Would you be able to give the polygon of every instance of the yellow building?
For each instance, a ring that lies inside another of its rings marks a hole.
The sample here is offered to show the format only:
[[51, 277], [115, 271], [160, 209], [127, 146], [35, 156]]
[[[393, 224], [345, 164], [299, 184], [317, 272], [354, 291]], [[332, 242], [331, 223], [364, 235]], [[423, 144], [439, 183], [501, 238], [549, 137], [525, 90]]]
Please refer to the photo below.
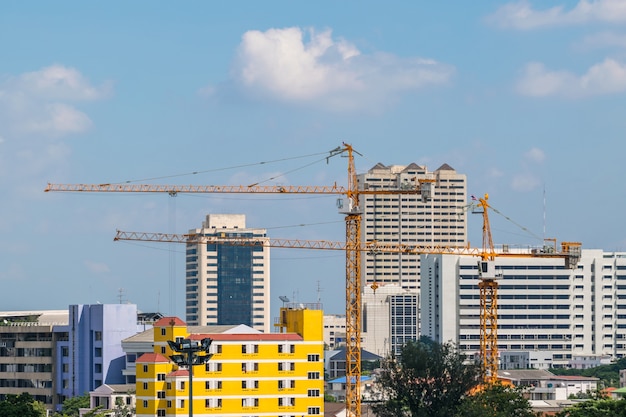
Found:
[[186, 323], [176, 317], [165, 317], [154, 324], [154, 353], [145, 354], [136, 360], [136, 416], [185, 416], [189, 414], [189, 376], [187, 368], [180, 368], [168, 358], [173, 353], [167, 342], [186, 338], [194, 340], [213, 339], [209, 351], [213, 355], [206, 365], [193, 366], [193, 416], [293, 416], [324, 415], [324, 390], [322, 310], [303, 307], [281, 309], [280, 327], [281, 333], [261, 333], [247, 326], [236, 326], [221, 332], [197, 334], [189, 334]]

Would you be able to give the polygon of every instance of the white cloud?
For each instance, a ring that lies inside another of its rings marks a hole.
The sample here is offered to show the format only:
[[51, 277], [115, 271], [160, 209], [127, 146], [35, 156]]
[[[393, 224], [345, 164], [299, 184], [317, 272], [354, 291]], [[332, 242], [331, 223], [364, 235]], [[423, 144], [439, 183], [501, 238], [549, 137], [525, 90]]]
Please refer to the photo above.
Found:
[[535, 174], [530, 172], [523, 172], [515, 175], [511, 182], [511, 186], [515, 191], [524, 192], [532, 191], [541, 185], [541, 181], [539, 177]]
[[557, 6], [542, 10], [535, 10], [528, 0], [523, 0], [503, 5], [494, 13], [487, 17], [487, 21], [499, 27], [524, 30], [546, 27], [584, 24], [593, 22], [620, 23], [626, 22], [626, 2], [622, 0], [580, 0], [572, 10], [566, 10], [564, 6]]
[[520, 94], [533, 97], [559, 96], [566, 97], [579, 97], [626, 92], [626, 66], [612, 59], [608, 58], [592, 67], [584, 74], [579, 76], [566, 71], [553, 71], [546, 69], [542, 63], [531, 63], [527, 65], [520, 79], [517, 83], [516, 89]]
[[333, 39], [331, 30], [319, 32], [311, 30], [305, 33], [300, 28], [270, 29], [266, 31], [249, 31], [244, 34], [239, 49], [238, 59], [234, 63], [233, 78], [246, 92], [287, 102], [307, 102], [331, 107], [335, 109], [353, 109], [377, 102], [381, 104], [402, 93], [430, 85], [444, 84], [449, 81], [454, 71], [453, 67], [430, 59], [398, 57], [387, 53], [363, 54], [352, 44], [342, 39]]
[[524, 159], [527, 161], [537, 163], [542, 163], [545, 159], [545, 153], [541, 149], [533, 147], [528, 151], [524, 154]]
[[106, 97], [111, 93], [111, 83], [106, 83], [99, 87], [92, 86], [89, 82], [80, 72], [75, 69], [59, 65], [53, 65], [37, 71], [25, 73], [20, 76], [12, 82], [14, 89], [33, 97], [37, 97], [41, 99], [60, 100], [94, 100]]
[[605, 32], [601, 32], [595, 34], [584, 37], [576, 46], [582, 49], [602, 48], [611, 47], [616, 47], [626, 49], [626, 34], [622, 33]]
[[58, 65], [53, 65], [37, 71], [26, 73], [0, 81], [0, 124], [3, 128], [3, 134], [7, 140], [11, 139], [16, 136], [33, 133], [51, 137], [56, 137], [74, 133], [80, 133], [90, 128], [92, 124], [88, 116], [70, 103], [80, 101], [90, 101], [104, 98], [109, 96], [111, 92], [111, 85], [106, 83], [99, 87], [94, 86], [79, 72], [75, 69]]

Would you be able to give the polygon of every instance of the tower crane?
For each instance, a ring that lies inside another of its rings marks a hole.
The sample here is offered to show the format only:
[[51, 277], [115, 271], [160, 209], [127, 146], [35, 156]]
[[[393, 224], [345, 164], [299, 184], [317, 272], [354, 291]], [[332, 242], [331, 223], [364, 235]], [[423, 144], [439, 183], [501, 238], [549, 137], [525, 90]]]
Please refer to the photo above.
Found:
[[[581, 242], [561, 242], [560, 252], [556, 247], [556, 239], [547, 239], [554, 242], [554, 246], [545, 246], [540, 250], [532, 250], [528, 252], [498, 252], [494, 249], [488, 213], [491, 207], [488, 203], [488, 194], [478, 199], [477, 205], [483, 217], [483, 248], [435, 245], [413, 245], [397, 243], [381, 243], [376, 241], [364, 242], [359, 241], [352, 249], [358, 252], [376, 253], [427, 254], [441, 254], [466, 255], [479, 257], [478, 266], [480, 301], [480, 357], [483, 383], [492, 385], [497, 379], [498, 362], [497, 311], [497, 300], [498, 280], [502, 276], [496, 272], [495, 257], [564, 258], [566, 268], [571, 269], [575, 267], [581, 257]], [[194, 244], [207, 243], [231, 245], [256, 245], [263, 244], [269, 247], [332, 250], [348, 250], [348, 243], [324, 240], [309, 240], [266, 238], [261, 244], [258, 239], [243, 237], [209, 236], [198, 234], [174, 234], [122, 231], [118, 230], [114, 239], [116, 241], [143, 241]]]
[[331, 186], [271, 186], [253, 185], [247, 186], [181, 185], [123, 184], [48, 184], [45, 192], [129, 192], [166, 193], [173, 195], [180, 193], [229, 193], [258, 194], [320, 194], [345, 196], [346, 202], [340, 210], [345, 216], [346, 240], [344, 249], [346, 258], [346, 402], [348, 415], [360, 417], [361, 413], [360, 381], [361, 377], [361, 271], [361, 253], [358, 249], [361, 241], [361, 230], [362, 210], [360, 204], [360, 195], [385, 195], [420, 194], [425, 202], [430, 196], [432, 188], [432, 180], [415, 180], [413, 184], [408, 185], [404, 184], [397, 189], [359, 189], [354, 164], [354, 150], [351, 145], [345, 143], [329, 152], [327, 159], [337, 155], [347, 155], [348, 163], [348, 187], [339, 186], [335, 184]]
[[[555, 246], [528, 253], [495, 252], [493, 244], [488, 215], [488, 196], [478, 199], [483, 216], [483, 249], [458, 246], [417, 245], [371, 242], [363, 243], [361, 237], [361, 220], [360, 195], [385, 194], [421, 194], [422, 201], [427, 201], [431, 197], [433, 180], [419, 180], [408, 187], [404, 185], [398, 189], [358, 189], [352, 146], [345, 144], [329, 152], [328, 158], [347, 153], [348, 161], [348, 186], [263, 186], [257, 185], [245, 186], [118, 184], [48, 184], [45, 192], [131, 192], [166, 193], [174, 196], [178, 193], [317, 194], [344, 195], [348, 203], [341, 208], [345, 215], [346, 241], [342, 242], [267, 238], [266, 244], [270, 247], [342, 250], [346, 253], [346, 395], [347, 415], [361, 417], [361, 396], [360, 392], [361, 362], [361, 255], [362, 251], [413, 254], [446, 254], [469, 255], [480, 257], [478, 267], [479, 273], [481, 336], [480, 350], [484, 383], [495, 382], [498, 367], [497, 326], [497, 301], [498, 277], [495, 271], [495, 257], [525, 257], [564, 258], [567, 266], [572, 269], [580, 258], [581, 243], [577, 242], [562, 242], [560, 251]], [[165, 242], [192, 243], [209, 242], [244, 245], [251, 244], [248, 238], [223, 238], [208, 236], [118, 231], [115, 240], [135, 240]]]

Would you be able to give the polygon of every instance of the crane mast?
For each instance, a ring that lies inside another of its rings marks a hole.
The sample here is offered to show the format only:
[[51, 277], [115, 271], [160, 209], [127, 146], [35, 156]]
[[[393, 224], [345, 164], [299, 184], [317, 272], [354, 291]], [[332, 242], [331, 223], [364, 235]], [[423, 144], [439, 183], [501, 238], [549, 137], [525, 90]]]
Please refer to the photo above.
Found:
[[[431, 198], [433, 179], [420, 180], [409, 188], [403, 187], [399, 189], [359, 189], [357, 180], [352, 145], [345, 144], [331, 151], [328, 158], [347, 153], [348, 163], [348, 186], [262, 186], [258, 185], [244, 186], [120, 184], [49, 184], [44, 191], [79, 192], [132, 192], [166, 193], [173, 195], [180, 193], [211, 193], [330, 194], [346, 196], [347, 204], [340, 210], [345, 215], [346, 241], [342, 242], [268, 238], [264, 244], [274, 247], [312, 249], [345, 250], [346, 260], [346, 403], [348, 416], [361, 417], [361, 339], [362, 329], [361, 312], [362, 308], [361, 291], [362, 280], [361, 267], [361, 255], [363, 251], [411, 254], [445, 254], [468, 255], [481, 257], [478, 265], [480, 298], [480, 351], [484, 383], [490, 384], [496, 380], [498, 365], [497, 327], [497, 305], [498, 275], [495, 270], [495, 257], [525, 257], [564, 258], [568, 268], [574, 268], [581, 256], [581, 242], [562, 242], [560, 251], [555, 247], [549, 250], [526, 253], [495, 252], [488, 216], [488, 194], [479, 199], [477, 204], [483, 216], [483, 242], [482, 249], [458, 246], [417, 245], [371, 242], [362, 242], [361, 234], [362, 212], [359, 195], [377, 195], [421, 194], [423, 202]], [[172, 234], [118, 231], [115, 240], [132, 240], [187, 243], [209, 242], [240, 245], [260, 244], [245, 238], [225, 238], [184, 234]]]
[[340, 154], [347, 154], [348, 162], [348, 188], [335, 185], [329, 186], [264, 186], [255, 184], [250, 186], [180, 185], [122, 184], [49, 184], [44, 191], [83, 192], [129, 192], [166, 193], [173, 195], [180, 193], [239, 193], [252, 194], [256, 193], [291, 194], [328, 194], [343, 195], [347, 197], [348, 206], [345, 210], [346, 244], [345, 250], [346, 258], [346, 392], [347, 415], [361, 417], [361, 395], [360, 391], [361, 369], [361, 350], [360, 346], [361, 332], [361, 254], [358, 249], [361, 241], [361, 225], [362, 213], [359, 204], [359, 195], [385, 194], [389, 195], [412, 194], [420, 194], [423, 188], [427, 196], [432, 184], [428, 181], [417, 182], [410, 187], [393, 190], [359, 190], [354, 162], [353, 147], [346, 143], [331, 151], [327, 159]]

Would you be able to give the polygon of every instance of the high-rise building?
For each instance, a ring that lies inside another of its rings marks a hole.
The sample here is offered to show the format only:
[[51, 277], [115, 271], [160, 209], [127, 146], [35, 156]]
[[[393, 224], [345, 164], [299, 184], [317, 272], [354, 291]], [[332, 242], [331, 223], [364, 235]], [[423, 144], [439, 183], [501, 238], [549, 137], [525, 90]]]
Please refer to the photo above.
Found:
[[281, 326], [284, 332], [276, 333], [264, 333], [242, 325], [224, 331], [204, 333], [191, 333], [184, 322], [174, 317], [166, 317], [154, 324], [154, 352], [142, 355], [137, 361], [137, 409], [136, 416], [166, 416], [189, 415], [189, 369], [177, 367], [168, 357], [173, 353], [167, 342], [183, 339], [200, 340], [207, 338], [211, 339], [210, 352], [213, 356], [206, 364], [193, 366], [193, 405], [194, 415], [247, 416], [281, 416], [324, 415], [324, 375], [322, 323], [322, 311], [315, 305], [294, 305], [281, 308]]
[[[464, 246], [467, 241], [467, 226], [465, 206], [467, 205], [466, 176], [458, 173], [450, 165], [444, 164], [432, 173], [426, 167], [415, 164], [386, 166], [379, 163], [367, 172], [358, 176], [359, 188], [373, 190], [403, 189], [412, 186], [417, 186], [420, 180], [427, 180], [432, 182], [431, 198], [425, 201], [420, 194], [410, 195], [405, 194], [391, 195], [363, 195], [361, 203], [363, 207], [362, 238], [366, 241], [377, 241], [383, 243], [423, 245]], [[364, 254], [364, 285], [370, 285], [375, 282], [379, 285], [395, 283], [406, 289], [419, 291], [419, 256], [413, 254], [387, 253]]]
[[[448, 164], [444, 164], [431, 173], [426, 167], [415, 164], [386, 166], [379, 163], [366, 173], [358, 175], [359, 188], [363, 190], [389, 190], [415, 187], [419, 189], [420, 180], [431, 184], [430, 195], [412, 194], [363, 194], [361, 203], [363, 212], [362, 237], [365, 242], [375, 241], [385, 244], [430, 245], [458, 247], [465, 246], [467, 242], [467, 190], [466, 176], [458, 173]], [[363, 344], [368, 350], [383, 356], [393, 352], [398, 353], [400, 347], [409, 340], [416, 340], [419, 336], [420, 256], [415, 254], [389, 253], [363, 253], [363, 321]]]
[[267, 240], [266, 229], [246, 229], [245, 214], [208, 214], [200, 229], [190, 229], [190, 234], [209, 236], [247, 238], [258, 241], [260, 245], [188, 244], [186, 250], [186, 319], [189, 324], [197, 326], [243, 324], [267, 333], [271, 332], [270, 301], [270, 251], [268, 246], [262, 244]]
[[[498, 348], [500, 352], [529, 352], [530, 367], [538, 368], [571, 366], [579, 357], [618, 358], [626, 356], [626, 290], [626, 253], [606, 252], [599, 250], [582, 250], [582, 255], [576, 269], [568, 269], [560, 258], [506, 257], [495, 257], [496, 271], [502, 274], [498, 291]], [[471, 355], [479, 352], [480, 323], [477, 257], [462, 255], [423, 255], [422, 260], [421, 312], [421, 333], [439, 342], [453, 341], [464, 352]]]

